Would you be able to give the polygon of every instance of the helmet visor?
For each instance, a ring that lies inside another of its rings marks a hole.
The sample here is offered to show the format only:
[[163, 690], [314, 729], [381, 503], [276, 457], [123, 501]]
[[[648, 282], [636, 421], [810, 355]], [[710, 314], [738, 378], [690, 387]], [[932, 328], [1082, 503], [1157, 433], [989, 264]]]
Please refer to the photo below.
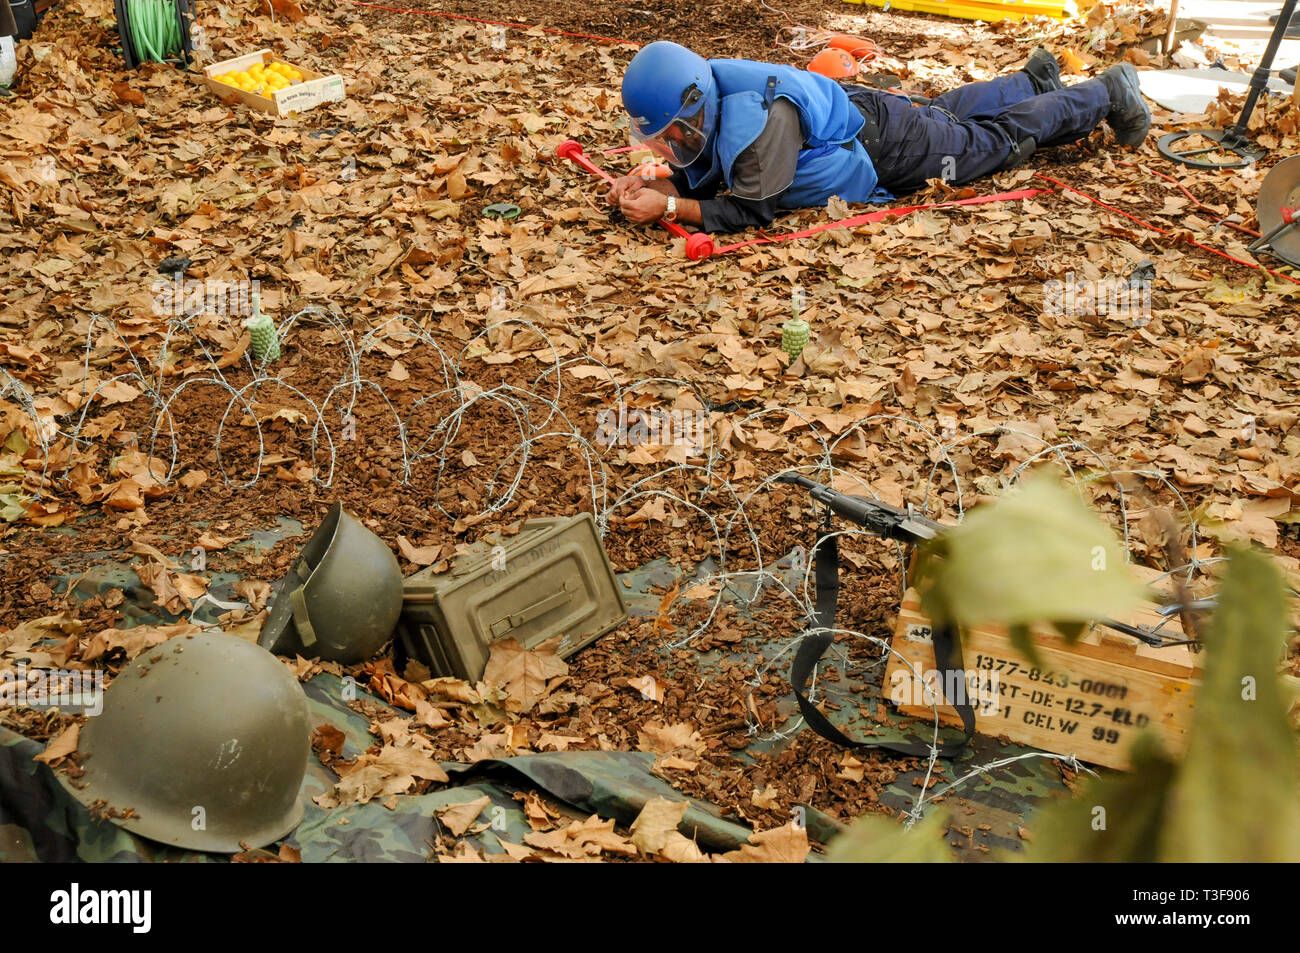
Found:
[[659, 129], [650, 131], [634, 117], [630, 125], [631, 138], [634, 144], [647, 148], [674, 166], [680, 168], [688, 166], [702, 155], [713, 129], [717, 110], [716, 97], [702, 91], [693, 83], [683, 94], [683, 105], [677, 114]]

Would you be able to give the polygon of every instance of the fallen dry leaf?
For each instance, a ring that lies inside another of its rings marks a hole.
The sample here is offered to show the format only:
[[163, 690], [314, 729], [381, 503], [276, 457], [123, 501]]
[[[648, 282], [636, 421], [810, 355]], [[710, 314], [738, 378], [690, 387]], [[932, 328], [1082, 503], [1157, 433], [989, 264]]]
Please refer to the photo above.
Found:
[[535, 650], [525, 649], [513, 636], [492, 642], [489, 658], [483, 676], [483, 683], [503, 690], [507, 696], [506, 707], [508, 711], [523, 713], [530, 711], [552, 688], [551, 680], [568, 674], [568, 665], [555, 654], [554, 646], [544, 644]]
[[686, 801], [674, 801], [663, 798], [653, 798], [647, 802], [631, 825], [632, 841], [645, 857], [656, 857], [678, 863], [707, 863], [711, 860], [692, 840], [681, 833], [678, 828], [690, 804]]
[[722, 855], [722, 859], [734, 863], [804, 863], [810, 849], [806, 829], [791, 822], [783, 827], [753, 834], [748, 844], [741, 845], [739, 849]]
[[458, 837], [464, 834], [474, 822], [482, 811], [492, 801], [489, 796], [485, 795], [480, 798], [438, 809], [436, 813], [440, 821], [453, 835]]
[[681, 748], [699, 752], [704, 751], [704, 744], [697, 729], [686, 723], [667, 725], [657, 722], [646, 722], [638, 732], [638, 750], [660, 754], [668, 754]]
[[64, 729], [59, 735], [49, 742], [44, 750], [35, 756], [33, 760], [49, 765], [53, 765], [77, 750], [79, 739], [80, 724], [73, 724]]

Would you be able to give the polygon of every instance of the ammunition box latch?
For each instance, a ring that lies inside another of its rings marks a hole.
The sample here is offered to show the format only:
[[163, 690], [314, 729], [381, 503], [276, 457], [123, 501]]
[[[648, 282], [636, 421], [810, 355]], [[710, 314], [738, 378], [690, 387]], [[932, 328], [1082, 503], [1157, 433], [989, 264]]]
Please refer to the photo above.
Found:
[[568, 602], [570, 595], [567, 582], [560, 590], [517, 612], [509, 615], [493, 623], [490, 628], [494, 638], [499, 638], [516, 628]]

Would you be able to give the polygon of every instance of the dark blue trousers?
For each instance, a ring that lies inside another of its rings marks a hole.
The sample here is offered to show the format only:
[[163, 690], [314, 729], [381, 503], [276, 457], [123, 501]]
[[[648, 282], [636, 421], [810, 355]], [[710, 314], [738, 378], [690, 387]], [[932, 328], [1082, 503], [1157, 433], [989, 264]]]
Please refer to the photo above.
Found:
[[[906, 97], [860, 86], [844, 87], [868, 122], [862, 138], [872, 156], [882, 187], [898, 195], [923, 187], [927, 179], [938, 178], [958, 185], [995, 172], [1009, 164], [1013, 149], [1032, 140], [1036, 148], [1069, 143], [1087, 136], [1105, 117], [1110, 108], [1109, 94], [1101, 81], [1093, 80], [1038, 95], [1028, 74], [1018, 71], [989, 81], [968, 84], [933, 98], [927, 106], [915, 106]], [[867, 141], [874, 121], [880, 140]]]

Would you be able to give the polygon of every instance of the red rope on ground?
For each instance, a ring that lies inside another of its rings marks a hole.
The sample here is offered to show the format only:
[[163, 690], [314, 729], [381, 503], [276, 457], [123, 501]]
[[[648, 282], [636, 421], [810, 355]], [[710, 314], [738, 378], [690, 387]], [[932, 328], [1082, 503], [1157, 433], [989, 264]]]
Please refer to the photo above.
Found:
[[855, 227], [864, 224], [881, 221], [891, 217], [901, 216], [920, 210], [988, 203], [992, 202], [1021, 200], [1052, 191], [1040, 189], [1024, 189], [1018, 191], [993, 194], [948, 202], [888, 208], [852, 217], [825, 223], [802, 230], [775, 236], [766, 236], [716, 248], [713, 252], [715, 256], [753, 245], [775, 243], [809, 236], [826, 230]]
[[629, 45], [640, 48], [641, 44], [630, 40], [590, 34], [570, 32], [538, 25], [486, 19], [438, 11], [403, 8], [367, 2], [363, 0], [347, 0], [347, 2], [364, 7], [408, 14], [441, 17], [476, 23], [510, 27], [527, 30], [535, 29], [546, 33], [570, 37], [594, 40], [615, 44]]
[[[1103, 202], [1087, 193], [1049, 176], [1035, 172], [1035, 176], [1058, 186], [1063, 189], [1079, 194], [1099, 206], [1130, 219], [1148, 229], [1163, 235], [1172, 235], [1170, 231], [1160, 228], [1122, 210]], [[1187, 242], [1206, 251], [1247, 267], [1263, 271], [1296, 284], [1300, 284], [1300, 280], [1273, 270], [1261, 264], [1240, 259], [1214, 248], [1188, 238]]]
[[[1217, 214], [1214, 210], [1195, 195], [1180, 181], [1172, 176], [1138, 163], [1117, 160], [1118, 165], [1134, 168], [1158, 177], [1177, 186], [1184, 195], [1202, 209]], [[1257, 238], [1261, 237], [1259, 232], [1242, 225], [1224, 219], [1220, 223]]]

